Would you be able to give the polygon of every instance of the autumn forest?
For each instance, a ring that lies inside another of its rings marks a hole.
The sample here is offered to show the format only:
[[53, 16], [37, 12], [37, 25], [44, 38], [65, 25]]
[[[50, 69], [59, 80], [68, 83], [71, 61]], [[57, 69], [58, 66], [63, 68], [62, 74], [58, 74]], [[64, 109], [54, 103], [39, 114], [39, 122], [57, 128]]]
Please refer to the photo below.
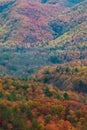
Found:
[[87, 130], [87, 0], [0, 0], [0, 130]]

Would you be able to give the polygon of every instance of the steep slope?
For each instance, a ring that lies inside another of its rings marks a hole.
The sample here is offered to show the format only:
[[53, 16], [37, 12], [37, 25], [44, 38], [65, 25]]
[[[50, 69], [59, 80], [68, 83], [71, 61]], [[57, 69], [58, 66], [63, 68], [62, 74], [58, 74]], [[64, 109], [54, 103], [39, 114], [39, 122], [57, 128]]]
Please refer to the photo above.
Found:
[[[72, 3], [76, 4], [82, 1], [83, 0], [79, 0], [76, 2], [72, 0], [72, 1], [67, 0], [57, 1], [49, 1], [51, 0], [46, 1], [32, 0], [34, 1], [28, 0], [7, 0], [9, 1], [3, 0], [5, 1], [0, 0], [0, 46], [16, 46], [14, 45], [22, 46], [26, 47], [35, 46], [36, 43], [42, 43], [53, 39], [54, 38], [55, 30], [53, 29], [52, 28], [49, 23], [63, 11], [64, 13], [64, 11], [69, 9], [69, 6], [67, 5], [72, 5]], [[65, 31], [67, 31], [66, 29]], [[65, 22], [65, 19], [64, 20]]]
[[80, 24], [87, 21], [87, 1], [83, 2], [79, 4], [76, 5], [69, 10], [62, 13], [57, 16], [59, 17], [54, 20], [49, 22], [51, 23], [49, 23], [49, 24], [54, 32], [55, 32], [54, 38], [58, 37], [68, 31], [72, 30], [72, 28], [74, 28]]
[[[29, 47], [30, 45], [31, 44], [39, 42], [46, 41], [53, 39], [52, 32], [52, 31], [49, 25], [48, 24], [49, 20], [56, 16], [57, 15], [63, 10], [65, 10], [65, 7], [60, 5], [61, 4], [55, 5], [47, 5], [49, 4], [44, 5], [40, 3], [30, 2], [29, 2], [26, 0], [15, 0], [11, 1], [12, 0], [8, 1], [0, 1], [1, 10], [0, 11], [1, 12], [0, 15], [0, 43], [1, 41], [0, 45], [4, 46], [5, 45], [17, 45], [24, 46], [22, 45]], [[27, 44], [29, 45], [26, 45]]]
[[86, 57], [87, 57], [87, 1], [84, 2], [75, 6], [71, 9], [70, 10], [59, 15], [58, 14], [58, 18], [50, 22], [50, 26], [51, 26], [55, 33], [54, 34], [54, 40], [51, 41], [44, 45], [45, 48], [50, 48], [52, 51], [51, 56], [52, 56], [51, 60], [53, 63], [57, 63], [63, 61], [70, 61], [74, 59], [82, 59]]
[[60, 88], [62, 90], [66, 90], [66, 91], [70, 90], [79, 92], [80, 93], [87, 93], [87, 59], [80, 61], [76, 61], [68, 63], [62, 64], [63, 65], [48, 66], [44, 67], [40, 70], [39, 71], [35, 76], [35, 80], [36, 79], [39, 81], [41, 81], [45, 83], [52, 84], [56, 87]]

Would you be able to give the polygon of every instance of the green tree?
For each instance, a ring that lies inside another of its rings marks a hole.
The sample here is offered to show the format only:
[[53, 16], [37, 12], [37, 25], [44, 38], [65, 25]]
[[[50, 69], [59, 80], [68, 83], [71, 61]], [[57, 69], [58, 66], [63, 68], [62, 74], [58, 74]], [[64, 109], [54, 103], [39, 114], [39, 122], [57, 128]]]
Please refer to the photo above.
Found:
[[74, 71], [77, 72], [79, 71], [78, 68], [75, 68]]
[[51, 97], [52, 95], [52, 93], [48, 87], [46, 87], [45, 92], [44, 92], [46, 96]]
[[68, 73], [70, 72], [70, 68], [68, 66], [65, 71]]
[[29, 105], [27, 105], [23, 104], [20, 109], [23, 114], [24, 112], [31, 121], [33, 119], [33, 115], [31, 106]]
[[65, 100], [70, 100], [70, 96], [65, 92], [63, 95]]
[[62, 99], [61, 95], [57, 92], [56, 97], [58, 99]]
[[2, 92], [0, 92], [0, 98], [3, 98], [4, 96]]

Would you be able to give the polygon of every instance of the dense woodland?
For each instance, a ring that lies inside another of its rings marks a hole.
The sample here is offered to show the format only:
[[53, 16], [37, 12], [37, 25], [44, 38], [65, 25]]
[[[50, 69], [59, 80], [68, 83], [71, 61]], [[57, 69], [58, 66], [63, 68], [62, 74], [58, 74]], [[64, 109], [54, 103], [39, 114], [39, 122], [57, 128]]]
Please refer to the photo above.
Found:
[[87, 130], [87, 0], [0, 0], [0, 130]]
[[31, 81], [33, 80], [26, 81], [28, 80], [23, 80], [13, 79], [9, 77], [7, 77], [3, 79], [1, 77], [0, 82], [0, 130], [72, 130], [86, 130], [87, 128], [87, 102], [85, 102], [87, 98], [87, 95], [84, 93], [79, 93], [68, 91], [62, 91], [58, 89], [58, 88], [51, 85], [45, 84], [39, 82]]
[[57, 87], [61, 89], [62, 90], [69, 90], [76, 91], [80, 93], [80, 92], [87, 93], [87, 59], [83, 60], [79, 60], [79, 61], [77, 60], [73, 62], [67, 63], [61, 65], [57, 65], [49, 66], [42, 67], [42, 69], [37, 72], [39, 73], [34, 76], [33, 77], [39, 81], [41, 81], [45, 83], [52, 84]]
[[61, 65], [47, 66], [39, 70], [38, 74], [33, 75], [32, 79], [31, 80], [12, 78], [10, 77], [0, 78], [0, 130], [72, 130], [87, 130], [87, 75], [87, 60], [85, 59], [86, 60], [68, 63]]
[[[66, 62], [70, 62], [79, 59], [81, 60], [87, 58], [87, 2], [86, 0], [80, 3], [79, 4], [80, 0], [78, 0], [77, 4], [74, 3], [75, 1], [72, 0], [73, 5], [70, 7], [64, 3], [64, 1], [62, 0], [62, 7], [59, 0], [58, 2], [57, 0], [58, 4], [43, 4], [37, 2], [37, 3], [32, 2], [25, 0], [25, 6], [24, 4], [25, 10], [23, 7], [23, 0], [18, 0], [19, 2], [18, 4], [16, 0], [11, 1], [11, 0], [1, 2], [0, 3], [0, 7], [1, 11], [0, 16], [0, 75], [2, 76], [6, 76], [8, 75], [13, 77], [26, 78], [30, 79], [30, 76], [43, 66], [58, 64], [61, 64]], [[36, 0], [40, 2], [42, 1]], [[13, 14], [14, 12], [14, 16], [13, 18]], [[63, 8], [63, 13], [62, 11]], [[21, 62], [21, 67], [20, 65]]]

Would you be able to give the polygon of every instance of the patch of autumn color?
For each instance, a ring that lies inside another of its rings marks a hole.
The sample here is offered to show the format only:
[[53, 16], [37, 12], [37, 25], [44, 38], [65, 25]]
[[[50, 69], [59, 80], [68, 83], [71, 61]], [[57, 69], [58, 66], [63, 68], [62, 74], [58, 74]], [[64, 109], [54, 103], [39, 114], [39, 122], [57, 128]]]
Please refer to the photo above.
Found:
[[47, 124], [46, 129], [47, 130], [60, 130], [58, 126], [59, 125], [57, 125], [54, 123], [49, 123], [51, 124]]
[[3, 90], [2, 84], [0, 82], [0, 91]]
[[30, 94], [31, 96], [32, 92], [32, 88], [28, 88], [27, 92], [28, 90], [28, 94]]
[[9, 91], [5, 91], [4, 93], [7, 97], [8, 95], [9, 97], [10, 93]]
[[8, 125], [8, 129], [11, 130], [13, 129], [13, 126], [10, 122]]
[[60, 126], [59, 130], [71, 130], [72, 128], [72, 126], [70, 122], [68, 121], [66, 121], [62, 120], [60, 125], [58, 126]]
[[36, 91], [34, 92], [35, 96], [39, 97], [38, 96], [41, 98], [44, 97], [44, 94], [41, 88], [40, 87], [34, 90]]
[[44, 117], [43, 116], [39, 116], [37, 120], [39, 123], [44, 125]]
[[[71, 96], [73, 100], [74, 99], [79, 100], [79, 95], [77, 93], [70, 91], [69, 92], [70, 98]], [[80, 95], [80, 97], [81, 97], [81, 96]]]
[[30, 120], [26, 120], [27, 127], [30, 128], [32, 126], [32, 122]]
[[37, 108], [34, 108], [32, 111], [33, 115], [38, 115], [38, 111]]
[[11, 90], [15, 90], [15, 88], [12, 84], [10, 87]]

